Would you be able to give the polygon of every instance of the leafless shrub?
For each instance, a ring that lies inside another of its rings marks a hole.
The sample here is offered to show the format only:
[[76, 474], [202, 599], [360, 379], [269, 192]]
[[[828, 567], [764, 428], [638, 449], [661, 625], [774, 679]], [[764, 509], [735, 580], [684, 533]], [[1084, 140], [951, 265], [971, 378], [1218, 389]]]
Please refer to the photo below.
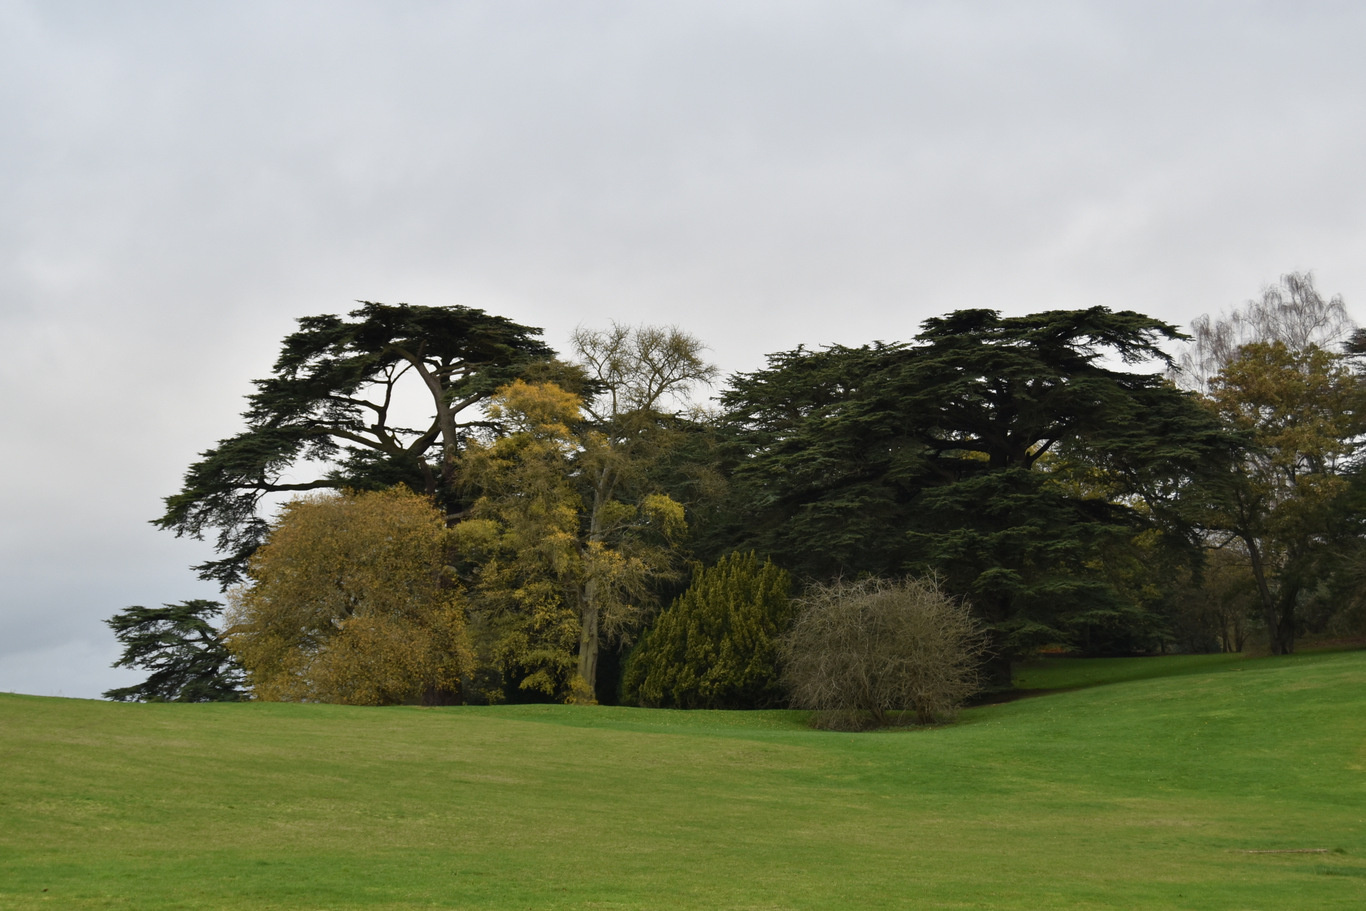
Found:
[[846, 730], [887, 725], [912, 712], [917, 723], [950, 720], [964, 701], [979, 689], [978, 665], [986, 649], [986, 634], [964, 603], [945, 594], [934, 580], [916, 579], [892, 581], [872, 579], [853, 583], [841, 582], [813, 588], [802, 601], [799, 616], [781, 645], [785, 662], [784, 679], [794, 707], [812, 709], [814, 726]]

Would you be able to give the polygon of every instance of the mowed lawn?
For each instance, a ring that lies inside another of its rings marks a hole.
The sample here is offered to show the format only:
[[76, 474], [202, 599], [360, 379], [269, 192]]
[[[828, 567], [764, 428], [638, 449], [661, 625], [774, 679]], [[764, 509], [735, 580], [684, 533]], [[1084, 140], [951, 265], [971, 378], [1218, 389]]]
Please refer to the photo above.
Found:
[[1273, 659], [1172, 663], [1175, 675], [1128, 680], [968, 710], [954, 726], [863, 734], [811, 732], [797, 712], [727, 713], [552, 706], [369, 709], [288, 705], [133, 705], [0, 695], [0, 908], [279, 908], [283, 909], [420, 908], [678, 908], [1305, 909], [1366, 907], [1366, 651]]

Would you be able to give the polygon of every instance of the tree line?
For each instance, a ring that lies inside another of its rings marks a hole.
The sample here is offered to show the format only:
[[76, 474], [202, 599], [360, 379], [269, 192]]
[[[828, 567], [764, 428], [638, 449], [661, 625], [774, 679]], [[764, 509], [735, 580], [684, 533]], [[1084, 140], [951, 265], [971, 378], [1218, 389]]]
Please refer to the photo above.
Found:
[[[240, 667], [255, 698], [378, 703], [549, 699], [724, 708], [781, 705], [830, 681], [792, 678], [816, 648], [860, 638], [831, 632], [836, 614], [887, 630], [912, 629], [876, 611], [931, 611], [969, 661], [948, 689], [979, 680], [1005, 687], [1011, 661], [1046, 649], [1097, 655], [1242, 648], [1256, 635], [1276, 654], [1292, 651], [1299, 636], [1362, 629], [1358, 580], [1366, 564], [1361, 523], [1362, 334], [1354, 333], [1341, 298], [1324, 299], [1308, 275], [1292, 274], [1235, 312], [1200, 318], [1189, 336], [1150, 316], [1098, 307], [1009, 317], [981, 308], [928, 319], [912, 341], [780, 351], [762, 369], [729, 377], [708, 407], [697, 403], [718, 378], [700, 340], [677, 328], [616, 326], [576, 332], [564, 359], [540, 342], [540, 331], [472, 308], [365, 303], [347, 315], [303, 318], [248, 401], [244, 430], [202, 453], [156, 524], [179, 535], [214, 538], [220, 556], [196, 569], [228, 592], [223, 632], [184, 653], [220, 648], [207, 676]], [[154, 681], [110, 692], [110, 698], [221, 698], [199, 684], [180, 691]], [[111, 619], [135, 664], [133, 634], [149, 632], [155, 611]], [[218, 605], [194, 601], [165, 610], [190, 611], [207, 626]], [[924, 719], [950, 710], [894, 700]]]

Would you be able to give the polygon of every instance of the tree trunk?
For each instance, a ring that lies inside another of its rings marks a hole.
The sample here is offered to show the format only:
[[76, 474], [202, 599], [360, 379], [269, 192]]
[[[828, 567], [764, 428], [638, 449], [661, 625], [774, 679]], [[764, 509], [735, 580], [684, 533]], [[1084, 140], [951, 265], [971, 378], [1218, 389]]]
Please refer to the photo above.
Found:
[[[596, 677], [599, 651], [600, 625], [600, 581], [591, 572], [579, 591], [580, 604], [579, 609], [581, 626], [577, 674], [578, 678], [572, 700], [596, 705]], [[603, 541], [605, 536], [602, 524], [602, 510], [610, 498], [614, 477], [609, 467], [605, 466], [598, 472], [593, 488], [593, 501], [589, 517], [588, 539], [590, 543]]]
[[573, 701], [588, 704], [596, 704], [596, 681], [599, 647], [599, 614], [596, 599], [596, 586], [591, 580], [584, 587], [580, 612], [581, 628], [577, 673], [578, 679], [574, 688]]
[[1287, 655], [1294, 653], [1295, 635], [1295, 605], [1298, 598], [1299, 584], [1292, 580], [1282, 579], [1276, 610], [1276, 626], [1268, 629], [1271, 636], [1273, 654]]
[[1009, 606], [1005, 597], [999, 597], [989, 602], [988, 608], [983, 614], [982, 618], [986, 623], [989, 639], [987, 651], [982, 661], [981, 670], [983, 688], [989, 690], [1003, 690], [1013, 688], [1013, 671], [1012, 664], [1015, 657], [1007, 647], [1004, 634], [999, 626], [1009, 614]]
[[445, 390], [441, 376], [430, 370], [422, 358], [423, 352], [421, 346], [416, 353], [410, 353], [400, 348], [396, 348], [400, 355], [411, 364], [430, 392], [442, 438], [442, 465], [440, 475], [442, 486], [449, 486], [454, 480], [459, 449], [459, 434], [454, 412], [445, 397]]
[[1289, 620], [1291, 633], [1289, 644], [1285, 643], [1283, 629], [1287, 618], [1283, 616], [1280, 602], [1284, 601], [1284, 590], [1286, 586], [1282, 584], [1282, 597], [1278, 599], [1272, 593], [1266, 577], [1265, 568], [1256, 539], [1250, 535], [1245, 535], [1243, 539], [1248, 548], [1250, 562], [1257, 588], [1263, 618], [1268, 634], [1269, 647], [1274, 655], [1286, 654], [1293, 649], [1293, 599], [1291, 603]]
[[999, 690], [1010, 689], [1013, 685], [1013, 673], [1011, 657], [1002, 651], [991, 652], [983, 662], [981, 670], [983, 684], [986, 689]]

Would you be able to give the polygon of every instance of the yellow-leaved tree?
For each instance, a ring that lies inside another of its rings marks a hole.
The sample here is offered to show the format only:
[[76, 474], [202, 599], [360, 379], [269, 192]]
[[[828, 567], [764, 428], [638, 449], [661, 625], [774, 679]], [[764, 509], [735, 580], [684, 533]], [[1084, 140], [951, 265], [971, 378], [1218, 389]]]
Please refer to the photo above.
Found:
[[400, 486], [387, 491], [329, 493], [300, 498], [287, 504], [248, 566], [249, 583], [230, 592], [226, 642], [246, 671], [254, 698], [271, 701], [311, 701], [367, 705], [453, 702], [472, 663], [462, 595], [445, 568], [451, 538], [441, 512], [428, 500]]
[[589, 484], [605, 461], [617, 458], [604, 436], [586, 426], [581, 398], [552, 383], [529, 383], [519, 380], [500, 390], [488, 405], [489, 416], [503, 427], [503, 434], [483, 444], [471, 442], [465, 456], [466, 475], [482, 494], [466, 520], [454, 527], [464, 555], [472, 560], [472, 582], [482, 628], [491, 642], [492, 655], [520, 688], [582, 702], [594, 702], [597, 655], [602, 641], [629, 636], [652, 601], [651, 582], [674, 567], [671, 543], [685, 531], [683, 507], [666, 495], [618, 487], [607, 489]]

